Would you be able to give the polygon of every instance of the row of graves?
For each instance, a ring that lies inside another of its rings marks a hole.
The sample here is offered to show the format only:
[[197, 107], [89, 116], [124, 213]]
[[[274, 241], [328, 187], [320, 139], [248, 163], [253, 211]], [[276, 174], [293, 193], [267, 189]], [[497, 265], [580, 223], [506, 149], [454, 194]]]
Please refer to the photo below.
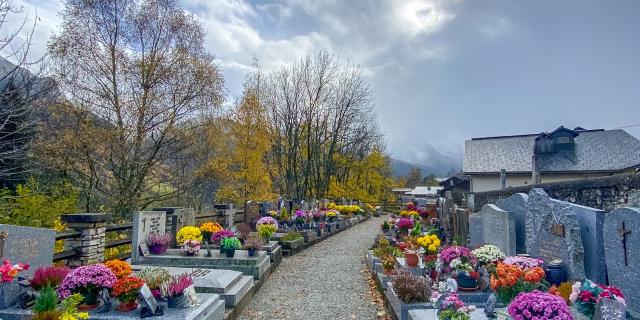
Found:
[[[131, 236], [133, 248], [130, 259], [103, 261], [107, 214], [75, 214], [62, 216], [70, 228], [81, 230], [82, 254], [85, 263], [73, 267], [52, 264], [56, 234], [53, 230], [0, 224], [0, 256], [4, 261], [0, 268], [0, 320], [90, 319], [132, 319], [143, 318], [223, 320], [236, 318], [280, 262], [284, 254], [291, 255], [367, 219], [371, 213], [355, 205], [343, 206], [328, 203], [324, 208], [292, 208], [293, 214], [282, 214], [282, 210], [265, 210], [266, 215], [258, 215], [257, 221], [251, 225], [223, 226], [215, 222], [205, 222], [196, 227], [193, 209], [166, 208], [134, 213]], [[259, 210], [260, 205], [256, 204], [250, 210]]]
[[542, 189], [532, 189], [529, 194], [517, 194], [484, 207], [469, 217], [469, 243], [465, 245], [442, 242], [443, 231], [436, 219], [427, 220], [415, 215], [408, 217], [393, 217], [384, 222], [373, 248], [368, 254], [368, 266], [385, 298], [388, 308], [395, 319], [537, 319], [640, 319], [640, 208], [624, 207], [608, 212], [550, 198]]

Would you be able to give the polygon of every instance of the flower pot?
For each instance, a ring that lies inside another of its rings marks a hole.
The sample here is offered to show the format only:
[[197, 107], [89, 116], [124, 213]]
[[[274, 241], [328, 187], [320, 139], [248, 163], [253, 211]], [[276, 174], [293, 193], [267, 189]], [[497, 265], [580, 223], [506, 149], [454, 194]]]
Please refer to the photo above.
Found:
[[99, 291], [97, 290], [90, 290], [82, 292], [81, 293], [83, 297], [82, 303], [78, 306], [78, 310], [82, 311], [86, 311], [91, 310], [97, 307], [99, 304], [98, 297], [99, 299]]
[[413, 268], [418, 267], [419, 262], [419, 258], [417, 254], [415, 253], [406, 253], [405, 256], [405, 260], [408, 267], [412, 267]]
[[254, 257], [256, 253], [256, 249], [255, 249], [251, 248], [253, 249], [248, 249], [247, 252], [249, 257]]
[[471, 276], [464, 272], [459, 272], [457, 275], [456, 280], [458, 284], [458, 287], [462, 289], [475, 290], [477, 287], [477, 279], [472, 278]]
[[191, 252], [187, 251], [185, 252], [186, 256], [195, 256], [196, 252]]
[[567, 281], [567, 277], [565, 269], [564, 269], [562, 264], [549, 264], [547, 268], [547, 270], [545, 270], [546, 278], [547, 281], [552, 284], [559, 285], [563, 282]]
[[167, 247], [166, 245], [154, 244], [149, 247], [150, 254], [162, 254], [166, 253], [167, 249]]
[[234, 248], [229, 248], [225, 250], [227, 258], [233, 258], [235, 254], [236, 249]]
[[135, 301], [131, 301], [133, 302], [122, 302], [118, 305], [117, 309], [122, 312], [129, 312], [134, 310], [137, 309], [138, 305]]
[[221, 256], [225, 254], [226, 249], [222, 246], [220, 246], [220, 254]]
[[168, 297], [167, 302], [167, 306], [170, 308], [179, 308], [183, 307], [186, 303], [186, 296], [183, 294], [180, 295], [172, 297]]

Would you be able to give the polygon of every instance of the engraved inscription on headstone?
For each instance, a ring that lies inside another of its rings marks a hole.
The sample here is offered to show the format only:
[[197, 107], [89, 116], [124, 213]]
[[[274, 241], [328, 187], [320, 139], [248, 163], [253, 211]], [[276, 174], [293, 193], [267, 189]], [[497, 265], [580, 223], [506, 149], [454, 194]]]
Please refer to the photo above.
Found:
[[163, 211], [140, 211], [134, 213], [132, 233], [132, 248], [136, 248], [132, 252], [132, 257], [131, 257], [133, 264], [138, 263], [141, 256], [141, 250], [143, 250], [149, 235], [152, 233], [164, 233], [166, 229], [165, 225], [166, 223], [166, 213]]
[[4, 231], [3, 231], [1, 232], [0, 233], [0, 257], [4, 257], [4, 252], [5, 242], [8, 236], [8, 233]]

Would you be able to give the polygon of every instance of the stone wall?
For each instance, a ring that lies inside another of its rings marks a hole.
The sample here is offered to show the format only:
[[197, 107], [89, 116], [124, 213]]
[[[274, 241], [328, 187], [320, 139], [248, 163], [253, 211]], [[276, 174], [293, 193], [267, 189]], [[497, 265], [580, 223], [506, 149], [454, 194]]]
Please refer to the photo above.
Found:
[[542, 188], [553, 198], [594, 208], [600, 209], [608, 212], [618, 207], [637, 206], [640, 201], [640, 173], [632, 173], [605, 177], [557, 182], [511, 188], [504, 190], [491, 191], [474, 193], [472, 197], [473, 204], [469, 204], [469, 208], [474, 208], [475, 211], [479, 211], [485, 204], [494, 204], [497, 200], [506, 198], [516, 193], [527, 193], [533, 188]]

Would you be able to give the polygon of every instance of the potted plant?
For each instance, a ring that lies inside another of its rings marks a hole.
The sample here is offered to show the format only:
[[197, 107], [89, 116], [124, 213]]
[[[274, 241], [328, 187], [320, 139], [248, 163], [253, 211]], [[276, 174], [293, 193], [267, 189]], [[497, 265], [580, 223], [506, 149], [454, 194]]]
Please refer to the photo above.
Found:
[[545, 279], [545, 272], [541, 267], [523, 268], [517, 265], [512, 265], [501, 262], [497, 262], [496, 272], [492, 273], [491, 278], [491, 287], [496, 293], [497, 298], [502, 302], [506, 304], [512, 301], [515, 296], [522, 292], [531, 292], [535, 290], [540, 290], [547, 291], [548, 285]]
[[494, 264], [505, 259], [505, 255], [497, 246], [491, 245], [484, 245], [472, 251], [472, 252], [477, 259], [479, 264], [486, 266], [490, 264]]
[[46, 287], [57, 288], [69, 272], [70, 270], [67, 266], [50, 266], [48, 267], [41, 267], [36, 270], [33, 277], [30, 281], [30, 285], [35, 291], [39, 291]]
[[29, 265], [21, 263], [15, 264], [11, 264], [10, 260], [4, 260], [0, 268], [0, 277], [1, 275], [0, 284], [0, 310], [9, 307], [6, 299], [11, 299], [16, 298], [6, 295], [5, 290], [5, 286], [12, 282], [18, 274], [26, 270], [29, 270]]
[[236, 249], [240, 249], [242, 246], [238, 238], [236, 237], [227, 237], [222, 239], [221, 243], [221, 247], [225, 252], [227, 257], [229, 258], [233, 258], [235, 254]]
[[[563, 298], [547, 293], [536, 290], [531, 292], [523, 292], [517, 295], [507, 307], [508, 314], [514, 319], [572, 319], [574, 318], [566, 303]], [[544, 306], [542, 308], [538, 306]]]
[[[596, 309], [597, 303], [602, 299], [611, 299], [626, 304], [623, 293], [618, 288], [611, 286], [599, 285], [586, 278], [584, 282], [575, 282], [572, 286], [572, 291], [569, 297], [571, 304], [575, 307], [577, 311], [589, 318], [592, 318]], [[518, 299], [516, 298], [514, 302]]]
[[333, 210], [330, 210], [326, 211], [325, 215], [329, 221], [329, 222], [333, 222], [337, 219], [338, 213], [338, 211], [331, 209]]
[[306, 213], [302, 210], [297, 210], [295, 213], [295, 221], [296, 225], [300, 226], [304, 224], [305, 220]]
[[200, 250], [201, 246], [201, 242], [196, 240], [187, 240], [183, 245], [182, 249], [188, 257], [189, 256], [193, 256], [198, 254]]
[[249, 236], [245, 241], [244, 247], [247, 251], [248, 256], [252, 257], [255, 256], [257, 250], [258, 252], [262, 247], [262, 240], [257, 236]]
[[57, 294], [52, 286], [46, 286], [42, 287], [37, 298], [36, 298], [33, 310], [34, 315], [33, 320], [58, 320], [62, 316], [62, 312], [57, 309], [57, 304], [58, 298]]
[[257, 232], [260, 237], [261, 238], [266, 242], [268, 242], [271, 237], [277, 230], [277, 226], [272, 224], [260, 224], [258, 225], [257, 226]]
[[383, 271], [384, 269], [384, 274], [387, 275], [391, 274], [395, 268], [396, 261], [394, 256], [390, 254], [385, 254], [380, 258], [382, 263]]
[[118, 280], [119, 279], [120, 279], [128, 277], [132, 273], [132, 269], [130, 264], [124, 261], [116, 259], [108, 261], [107, 260], [104, 265], [111, 270]]
[[430, 291], [429, 282], [424, 277], [416, 276], [409, 271], [402, 270], [397, 273], [397, 275], [392, 277], [391, 286], [396, 296], [406, 303], [419, 303], [428, 301], [430, 296]]
[[111, 295], [119, 300], [118, 310], [122, 312], [128, 312], [137, 309], [138, 305], [136, 301], [137, 301], [138, 293], [140, 289], [145, 283], [143, 279], [136, 277], [126, 277], [120, 279], [116, 281], [113, 287]]
[[171, 241], [172, 235], [169, 233], [150, 233], [147, 239], [147, 243], [149, 247], [150, 254], [165, 254]]
[[223, 230], [223, 228], [220, 224], [213, 222], [207, 222], [203, 224], [199, 227], [199, 228], [202, 234], [203, 240], [210, 241], [211, 238], [213, 234], [221, 230]]
[[80, 293], [83, 297], [83, 305], [79, 308], [87, 310], [97, 307], [98, 303], [98, 295], [103, 288], [112, 288], [117, 279], [116, 275], [107, 267], [102, 264], [97, 264], [78, 267], [70, 271], [60, 285], [58, 291], [60, 298], [64, 299], [75, 293]]
[[228, 237], [234, 237], [235, 235], [234, 231], [223, 229], [213, 234], [211, 238], [211, 242], [212, 244], [216, 244], [220, 246], [220, 255], [224, 254], [224, 248], [221, 244], [222, 239]]
[[147, 284], [151, 291], [153, 295], [156, 299], [162, 299], [163, 297], [160, 288], [162, 284], [172, 279], [168, 271], [160, 267], [146, 267], [141, 270], [137, 275]]
[[202, 234], [199, 228], [192, 226], [186, 226], [182, 228], [181, 228], [176, 235], [176, 241], [179, 246], [183, 246], [185, 242], [189, 240], [196, 240], [201, 243], [203, 240]]
[[435, 306], [438, 310], [438, 320], [471, 320], [470, 313], [475, 310], [475, 306], [467, 306], [461, 301], [456, 293], [452, 292], [448, 292], [442, 300], [440, 294], [436, 294], [432, 296], [432, 300]]
[[167, 297], [167, 304], [169, 308], [175, 308], [182, 307], [186, 304], [187, 300], [184, 291], [189, 287], [193, 285], [193, 282], [191, 278], [188, 274], [181, 274], [183, 275], [174, 276], [168, 281], [162, 284], [161, 287], [162, 294]]
[[401, 218], [397, 220], [395, 225], [398, 230], [399, 230], [401, 235], [407, 235], [409, 230], [409, 229], [413, 228], [414, 224], [414, 221], [408, 218]]

